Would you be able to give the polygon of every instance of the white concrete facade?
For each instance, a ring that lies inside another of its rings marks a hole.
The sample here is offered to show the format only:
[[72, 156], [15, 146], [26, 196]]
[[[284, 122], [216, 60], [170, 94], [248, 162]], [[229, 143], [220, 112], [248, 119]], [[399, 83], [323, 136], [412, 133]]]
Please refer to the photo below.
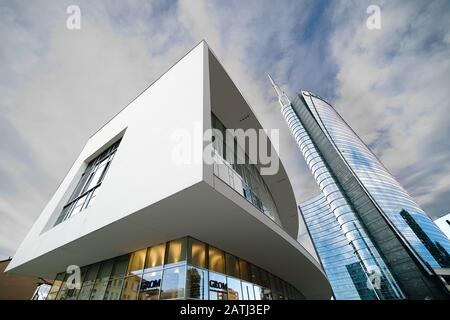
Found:
[[450, 240], [450, 213], [447, 214], [435, 220], [434, 221], [434, 222]]
[[[210, 128], [212, 111], [230, 128], [262, 128], [253, 112], [206, 44], [202, 42], [185, 56], [91, 137], [70, 170], [18, 249], [7, 271], [19, 274], [51, 277], [71, 264], [82, 266], [123, 254], [154, 244], [190, 235], [234, 254], [278, 276], [293, 285], [309, 299], [328, 299], [331, 295], [330, 287], [318, 263], [295, 239], [298, 227], [298, 212], [291, 185], [281, 162], [278, 174], [263, 177], [276, 204], [282, 227], [272, 221], [233, 189], [214, 175], [213, 166], [202, 162], [203, 148], [210, 142], [197, 135], [192, 142], [192, 162], [181, 164], [173, 162], [174, 138], [174, 130], [193, 132], [200, 128], [202, 132]], [[120, 138], [121, 142], [100, 188], [94, 205], [55, 226], [55, 222], [75, 187], [88, 162]]]

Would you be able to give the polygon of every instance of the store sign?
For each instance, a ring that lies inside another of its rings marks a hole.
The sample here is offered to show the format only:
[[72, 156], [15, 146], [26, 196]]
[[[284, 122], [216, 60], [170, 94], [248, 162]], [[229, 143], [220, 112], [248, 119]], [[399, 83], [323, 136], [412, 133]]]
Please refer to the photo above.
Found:
[[141, 286], [141, 290], [143, 291], [155, 288], [160, 287], [161, 283], [161, 279], [154, 279], [156, 280], [146, 281], [144, 280]]
[[210, 288], [212, 288], [222, 290], [227, 290], [227, 284], [223, 282], [212, 280], [210, 280], [209, 283]]

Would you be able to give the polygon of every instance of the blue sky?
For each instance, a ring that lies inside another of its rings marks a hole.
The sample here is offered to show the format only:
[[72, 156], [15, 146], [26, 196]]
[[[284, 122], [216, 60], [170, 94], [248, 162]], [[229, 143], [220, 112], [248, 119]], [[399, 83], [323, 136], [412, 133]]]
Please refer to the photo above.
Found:
[[[436, 218], [450, 211], [450, 138], [448, 90], [450, 86], [450, 3], [446, 1], [284, 1], [247, 0], [233, 1], [139, 1], [113, 0], [107, 1], [43, 0], [30, 2], [3, 0], [0, 4], [0, 143], [0, 258], [12, 255], [72, 164], [89, 136], [198, 42], [205, 38], [255, 111], [264, 127], [281, 129], [280, 155], [290, 175], [299, 202], [315, 194], [317, 189], [280, 113], [266, 74], [270, 73], [292, 98], [301, 89], [310, 90], [329, 100], [366, 143], [370, 145], [386, 166], [415, 198], [430, 216]], [[71, 31], [66, 28], [66, 7], [75, 3], [81, 8], [82, 20], [81, 30]], [[368, 30], [366, 26], [366, 9], [371, 3], [381, 6], [382, 30]]]

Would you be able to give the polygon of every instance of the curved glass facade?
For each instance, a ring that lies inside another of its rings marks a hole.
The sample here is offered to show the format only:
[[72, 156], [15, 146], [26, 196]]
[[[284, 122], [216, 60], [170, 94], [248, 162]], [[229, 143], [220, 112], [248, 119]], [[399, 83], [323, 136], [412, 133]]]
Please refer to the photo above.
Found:
[[309, 109], [319, 125], [364, 187], [378, 206], [389, 219], [399, 233], [403, 236], [427, 267], [436, 268], [450, 268], [450, 241], [432, 221], [398, 182], [394, 178], [377, 158], [340, 116], [331, 105], [319, 97], [308, 92], [303, 92], [302, 95]]
[[331, 211], [334, 216], [329, 217], [332, 225], [326, 224], [321, 218], [313, 228], [316, 236], [323, 235], [323, 244], [327, 244], [334, 243], [334, 238], [335, 234], [330, 232], [330, 226], [335, 226], [339, 227], [339, 234], [345, 238], [346, 244], [350, 247], [353, 252], [352, 257], [356, 259], [358, 268], [360, 268], [361, 274], [367, 280], [372, 273], [376, 272], [380, 278], [381, 286], [368, 288], [370, 292], [367, 296], [371, 295], [375, 299], [391, 299], [402, 298], [402, 294], [380, 255], [365, 231], [357, 217], [353, 209], [347, 200], [324, 160], [313, 143], [309, 135], [302, 126], [300, 121], [290, 104], [283, 106], [281, 111], [286, 120], [305, 159], [322, 191]]
[[47, 297], [48, 300], [155, 300], [184, 299], [207, 300], [271, 300], [304, 299], [303, 295], [291, 285], [265, 270], [237, 257], [205, 243], [190, 237], [186, 237], [139, 250], [129, 254], [87, 266], [81, 268], [81, 284], [80, 289], [69, 289], [67, 282], [70, 274], [62, 272], [58, 274]]
[[[300, 204], [301, 213], [306, 224], [316, 251], [332, 288], [333, 292], [334, 298], [338, 300], [375, 300], [380, 298], [378, 293], [373, 287], [365, 268], [352, 246], [347, 239], [336, 218], [334, 213], [330, 208], [324, 196], [321, 194]], [[383, 292], [383, 298], [389, 297]], [[382, 291], [389, 291], [385, 287]]]

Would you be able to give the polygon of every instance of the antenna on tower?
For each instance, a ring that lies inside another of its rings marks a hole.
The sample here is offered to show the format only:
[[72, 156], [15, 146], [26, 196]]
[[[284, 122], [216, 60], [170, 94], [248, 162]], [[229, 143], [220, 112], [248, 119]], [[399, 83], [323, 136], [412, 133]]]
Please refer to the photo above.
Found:
[[269, 73], [268, 75], [269, 79], [273, 87], [277, 94], [279, 103], [281, 107], [283, 107], [290, 104], [291, 103], [288, 97], [285, 93], [286, 92], [282, 91], [280, 87], [275, 82], [270, 75]]

